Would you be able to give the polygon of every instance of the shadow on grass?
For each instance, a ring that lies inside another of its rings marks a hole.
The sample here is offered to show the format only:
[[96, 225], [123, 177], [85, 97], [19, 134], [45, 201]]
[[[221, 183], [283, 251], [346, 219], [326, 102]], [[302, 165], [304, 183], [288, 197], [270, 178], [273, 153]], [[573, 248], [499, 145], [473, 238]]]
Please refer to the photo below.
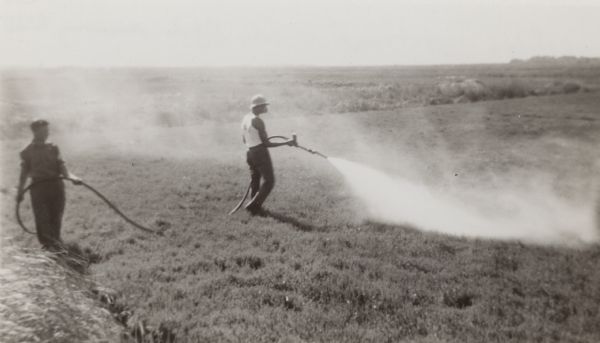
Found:
[[266, 216], [275, 220], [281, 223], [287, 224], [292, 226], [298, 230], [305, 232], [325, 231], [325, 228], [315, 225], [309, 223], [303, 222], [293, 217], [284, 214], [271, 211], [265, 211]]

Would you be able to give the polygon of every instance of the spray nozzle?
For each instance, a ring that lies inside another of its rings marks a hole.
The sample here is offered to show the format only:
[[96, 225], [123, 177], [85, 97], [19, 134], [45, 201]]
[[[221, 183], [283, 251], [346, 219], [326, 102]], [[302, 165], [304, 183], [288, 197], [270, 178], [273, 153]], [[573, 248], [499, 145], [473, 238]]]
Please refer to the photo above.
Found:
[[298, 146], [297, 137], [296, 133], [294, 133], [296, 132], [292, 133], [292, 138], [293, 144], [294, 146]]

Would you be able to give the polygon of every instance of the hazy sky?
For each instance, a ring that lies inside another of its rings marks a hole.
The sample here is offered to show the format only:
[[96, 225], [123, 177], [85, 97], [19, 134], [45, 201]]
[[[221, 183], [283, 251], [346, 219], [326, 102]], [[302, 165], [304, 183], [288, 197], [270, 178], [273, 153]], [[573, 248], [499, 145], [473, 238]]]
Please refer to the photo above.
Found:
[[548, 0], [544, 1], [522, 0], [397, 1], [373, 0], [305, 0], [301, 1], [269, 0], [221, 0], [207, 1], [163, 0], [0, 0], [0, 65], [37, 66], [192, 65], [352, 65], [469, 63], [505, 62], [513, 58], [525, 58], [537, 55], [557, 55], [600, 56], [600, 0]]

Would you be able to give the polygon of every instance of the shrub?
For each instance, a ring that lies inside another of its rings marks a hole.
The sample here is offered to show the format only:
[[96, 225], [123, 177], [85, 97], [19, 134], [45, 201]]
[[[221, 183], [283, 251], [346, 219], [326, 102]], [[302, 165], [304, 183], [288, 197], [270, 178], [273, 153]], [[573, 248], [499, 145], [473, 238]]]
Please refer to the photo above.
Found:
[[567, 82], [563, 84], [562, 89], [563, 93], [568, 94], [577, 92], [582, 88], [581, 85], [575, 82]]
[[501, 81], [494, 84], [490, 86], [491, 91], [494, 99], [517, 98], [525, 97], [529, 95], [534, 94], [532, 89], [521, 79], [511, 79], [508, 81]]

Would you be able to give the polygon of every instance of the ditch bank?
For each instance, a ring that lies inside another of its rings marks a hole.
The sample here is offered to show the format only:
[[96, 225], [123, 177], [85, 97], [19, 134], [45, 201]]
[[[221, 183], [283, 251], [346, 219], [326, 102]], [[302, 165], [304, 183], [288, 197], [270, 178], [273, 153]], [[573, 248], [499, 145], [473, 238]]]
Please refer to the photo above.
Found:
[[70, 245], [66, 251], [59, 253], [52, 253], [35, 249], [26, 249], [14, 247], [2, 247], [0, 254], [0, 335], [6, 343], [19, 342], [155, 342], [165, 343], [176, 342], [175, 333], [164, 324], [156, 328], [149, 327], [140, 316], [120, 303], [117, 292], [101, 286], [91, 279], [88, 269], [89, 264], [95, 262], [95, 256], [88, 251], [83, 251], [76, 246]]

